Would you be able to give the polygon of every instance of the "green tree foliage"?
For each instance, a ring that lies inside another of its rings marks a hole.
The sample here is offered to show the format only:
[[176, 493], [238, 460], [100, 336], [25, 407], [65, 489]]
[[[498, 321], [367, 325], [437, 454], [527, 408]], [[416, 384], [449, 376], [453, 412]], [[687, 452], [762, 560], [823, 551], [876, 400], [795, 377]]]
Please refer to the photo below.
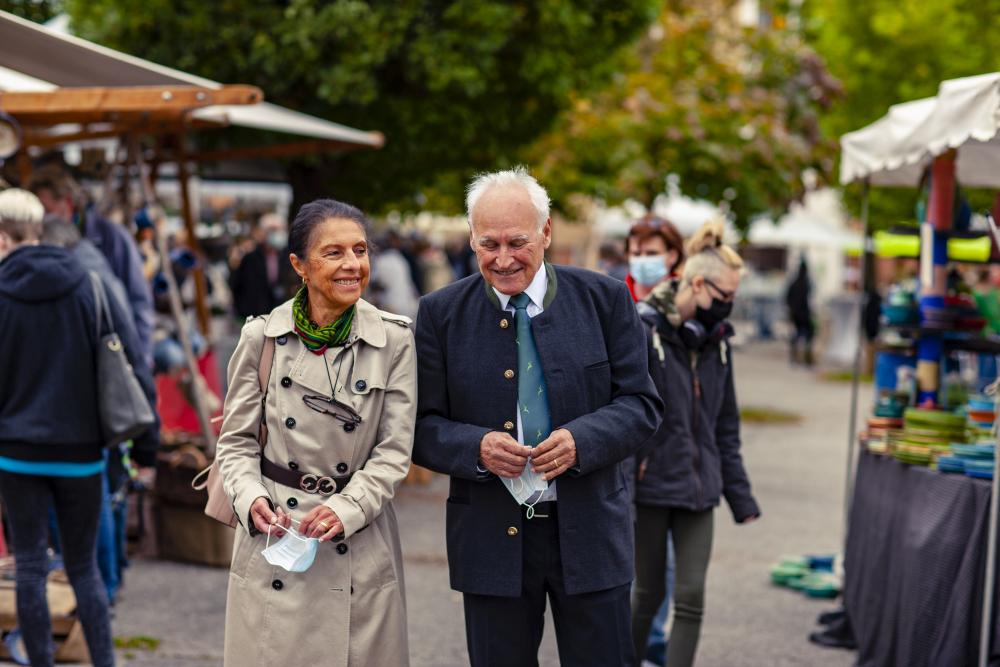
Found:
[[834, 144], [820, 135], [817, 111], [839, 92], [837, 82], [828, 75], [820, 59], [791, 31], [772, 26], [742, 28], [733, 17], [733, 2], [722, 0], [672, 0], [637, 45], [622, 59], [621, 74], [597, 93], [576, 96], [571, 112], [532, 150], [547, 182], [559, 198], [578, 192], [592, 194], [612, 203], [631, 197], [648, 204], [663, 190], [666, 174], [679, 174], [682, 189], [692, 195], [727, 204], [744, 226], [753, 214], [781, 211], [802, 189], [802, 170], [814, 167], [822, 176], [831, 173]]
[[[869, 124], [884, 115], [890, 105], [935, 95], [941, 80], [985, 73], [1000, 70], [1000, 56], [990, 38], [1000, 27], [1000, 0], [810, 0], [803, 5], [805, 31], [809, 41], [825, 59], [832, 74], [843, 82], [846, 96], [822, 115], [822, 127], [831, 136], [836, 137]], [[917, 190], [897, 191], [874, 188], [872, 192], [872, 220], [882, 226], [913, 218]], [[990, 200], [982, 193], [969, 193], [977, 209]], [[848, 191], [856, 210], [860, 186], [852, 186]]]
[[8, 12], [35, 22], [45, 22], [59, 14], [62, 10], [62, 4], [61, 0], [0, 0], [0, 10]]
[[224, 82], [260, 85], [270, 101], [360, 128], [381, 130], [388, 137], [385, 149], [289, 164], [298, 198], [336, 194], [375, 212], [393, 207], [412, 209], [427, 205], [454, 210], [460, 206], [462, 185], [473, 172], [512, 163], [518, 150], [548, 129], [573, 93], [609, 75], [611, 55], [651, 21], [656, 12], [653, 0], [365, 0], [216, 0], [64, 0], [76, 31], [82, 36], [153, 61]]

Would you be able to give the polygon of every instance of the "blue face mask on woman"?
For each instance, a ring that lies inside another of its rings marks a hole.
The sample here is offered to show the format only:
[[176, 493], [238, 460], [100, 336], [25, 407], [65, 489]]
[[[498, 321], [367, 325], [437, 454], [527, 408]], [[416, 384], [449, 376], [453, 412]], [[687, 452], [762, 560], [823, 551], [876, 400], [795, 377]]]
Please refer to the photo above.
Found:
[[637, 283], [646, 287], [652, 287], [656, 285], [668, 276], [668, 272], [664, 255], [652, 255], [648, 256], [633, 257], [629, 259], [630, 273]]

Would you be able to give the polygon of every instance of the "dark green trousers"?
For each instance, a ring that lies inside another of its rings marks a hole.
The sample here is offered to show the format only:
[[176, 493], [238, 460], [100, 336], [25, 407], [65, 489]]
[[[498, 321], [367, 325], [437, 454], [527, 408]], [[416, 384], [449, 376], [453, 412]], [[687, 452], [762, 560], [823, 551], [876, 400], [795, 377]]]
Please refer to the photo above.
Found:
[[636, 509], [636, 572], [632, 600], [632, 628], [637, 664], [641, 664], [652, 622], [665, 596], [665, 577], [668, 532], [673, 538], [675, 556], [675, 578], [673, 598], [673, 618], [667, 652], [667, 666], [672, 667], [687, 667], [693, 665], [703, 616], [706, 575], [711, 554], [714, 526], [713, 522], [714, 510], [694, 512], [676, 508], [666, 508], [638, 505]]

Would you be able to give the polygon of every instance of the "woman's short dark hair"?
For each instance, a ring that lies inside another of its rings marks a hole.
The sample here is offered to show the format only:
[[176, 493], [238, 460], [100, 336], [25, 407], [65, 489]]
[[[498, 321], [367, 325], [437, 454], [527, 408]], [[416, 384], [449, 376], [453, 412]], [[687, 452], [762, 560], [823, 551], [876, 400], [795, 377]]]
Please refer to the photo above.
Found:
[[304, 259], [309, 250], [313, 230], [328, 219], [345, 219], [354, 221], [360, 226], [366, 237], [368, 236], [369, 222], [367, 218], [361, 210], [352, 205], [332, 199], [318, 199], [303, 205], [300, 209], [292, 222], [289, 232], [288, 248], [290, 253]]
[[667, 249], [676, 251], [678, 256], [677, 260], [671, 269], [671, 273], [685, 261], [685, 252], [683, 238], [675, 226], [666, 219], [653, 215], [647, 215], [636, 222], [631, 228], [625, 242], [625, 250], [627, 255], [630, 250], [630, 245], [633, 241], [641, 242], [653, 237], [658, 237], [662, 239]]

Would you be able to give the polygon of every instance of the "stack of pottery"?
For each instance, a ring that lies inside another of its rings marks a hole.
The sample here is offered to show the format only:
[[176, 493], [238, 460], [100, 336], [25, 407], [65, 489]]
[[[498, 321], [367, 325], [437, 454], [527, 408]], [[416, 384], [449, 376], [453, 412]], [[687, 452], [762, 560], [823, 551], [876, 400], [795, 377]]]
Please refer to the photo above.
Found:
[[911, 290], [898, 285], [891, 287], [881, 306], [882, 321], [889, 326], [912, 326], [918, 324], [920, 315], [915, 293]]
[[995, 447], [993, 443], [986, 442], [975, 444], [964, 444], [956, 443], [951, 446], [951, 456], [938, 457], [937, 466], [940, 472], [963, 474], [972, 477], [988, 479], [992, 479], [994, 466]]
[[893, 457], [910, 465], [929, 465], [936, 457], [949, 454], [952, 443], [964, 443], [967, 439], [965, 416], [946, 411], [914, 408], [908, 408], [904, 414], [904, 430], [890, 438], [890, 449]]
[[771, 569], [770, 573], [772, 582], [777, 585], [800, 591], [809, 597], [826, 598], [835, 598], [842, 588], [842, 568], [835, 567], [835, 556], [783, 556]]
[[942, 331], [980, 331], [986, 323], [979, 311], [972, 297], [965, 294], [955, 294], [942, 297], [935, 303], [924, 303], [921, 308], [921, 328]]
[[980, 396], [972, 396], [968, 401], [965, 407], [970, 429], [976, 437], [991, 437], [995, 418], [995, 406], [993, 400]]
[[877, 454], [889, 454], [889, 441], [892, 436], [899, 433], [904, 424], [903, 416], [904, 404], [893, 396], [889, 395], [881, 398], [875, 408], [873, 416], [868, 419], [867, 429], [861, 436], [864, 443], [868, 450]]

